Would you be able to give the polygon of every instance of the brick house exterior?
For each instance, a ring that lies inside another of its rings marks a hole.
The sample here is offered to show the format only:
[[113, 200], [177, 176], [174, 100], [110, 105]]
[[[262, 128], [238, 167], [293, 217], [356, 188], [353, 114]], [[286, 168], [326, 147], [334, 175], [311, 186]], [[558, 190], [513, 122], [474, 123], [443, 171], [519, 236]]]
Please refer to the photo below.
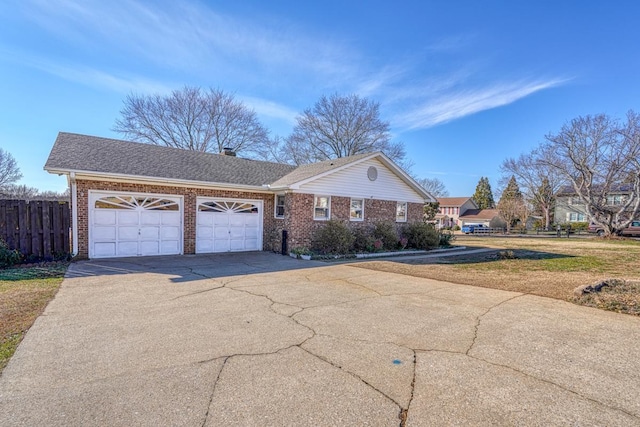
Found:
[[[344, 221], [352, 228], [372, 226], [379, 221], [395, 221], [399, 227], [405, 222], [422, 221], [424, 203], [433, 199], [419, 185], [381, 153], [370, 153], [297, 167], [208, 153], [201, 153], [75, 134], [60, 133], [45, 166], [50, 173], [67, 174], [71, 188], [74, 252], [79, 258], [160, 254], [187, 254], [241, 250], [281, 251], [283, 229], [288, 231], [288, 248], [310, 246], [315, 231], [324, 225], [327, 218], [314, 218], [316, 195], [328, 200], [329, 219]], [[213, 239], [234, 241], [241, 246], [210, 247], [202, 244], [204, 232], [211, 232]], [[284, 215], [276, 215], [276, 196], [284, 198]], [[355, 201], [361, 209], [357, 218], [353, 218], [352, 205]], [[115, 248], [104, 253], [97, 246]], [[146, 209], [141, 205], [148, 202], [155, 207]], [[406, 211], [397, 223], [396, 213]]]

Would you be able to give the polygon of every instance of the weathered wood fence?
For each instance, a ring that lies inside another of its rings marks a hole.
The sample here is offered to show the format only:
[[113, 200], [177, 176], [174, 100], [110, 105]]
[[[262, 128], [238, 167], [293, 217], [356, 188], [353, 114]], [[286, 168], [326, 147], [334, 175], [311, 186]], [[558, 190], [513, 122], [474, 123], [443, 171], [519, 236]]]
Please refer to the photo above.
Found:
[[48, 201], [0, 200], [0, 238], [4, 239], [11, 249], [17, 249], [27, 258], [49, 259], [50, 258], [61, 257], [71, 252], [70, 243], [70, 210], [68, 202]]

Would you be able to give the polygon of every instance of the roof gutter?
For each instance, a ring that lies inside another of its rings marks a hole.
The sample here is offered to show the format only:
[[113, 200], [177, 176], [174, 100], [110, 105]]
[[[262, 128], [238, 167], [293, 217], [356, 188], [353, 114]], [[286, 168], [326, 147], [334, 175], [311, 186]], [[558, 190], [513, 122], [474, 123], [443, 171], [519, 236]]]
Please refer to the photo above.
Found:
[[97, 179], [136, 182], [151, 183], [158, 185], [173, 185], [189, 187], [195, 187], [229, 189], [229, 188], [260, 192], [272, 192], [272, 189], [266, 189], [270, 186], [260, 185], [249, 185], [229, 183], [222, 183], [203, 181], [184, 180], [159, 177], [149, 177], [134, 175], [106, 173], [88, 171], [64, 169], [48, 168], [44, 167], [46, 171], [53, 174], [71, 174], [76, 179]]

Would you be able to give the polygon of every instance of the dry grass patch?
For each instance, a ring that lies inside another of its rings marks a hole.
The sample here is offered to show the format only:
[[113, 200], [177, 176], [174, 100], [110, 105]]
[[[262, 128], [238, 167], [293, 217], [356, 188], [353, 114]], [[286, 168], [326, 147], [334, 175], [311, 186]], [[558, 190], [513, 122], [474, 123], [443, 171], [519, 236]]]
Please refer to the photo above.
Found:
[[640, 281], [619, 281], [602, 288], [601, 292], [584, 294], [582, 297], [574, 297], [570, 300], [579, 304], [607, 310], [636, 315], [640, 315]]
[[57, 264], [52, 266], [40, 267], [25, 267], [0, 270], [0, 373], [6, 365], [25, 334], [35, 320], [42, 312], [48, 303], [55, 295], [62, 281], [67, 268], [67, 264]]
[[633, 280], [640, 280], [640, 242], [629, 240], [605, 240], [586, 238], [563, 239], [551, 238], [513, 238], [462, 236], [455, 243], [472, 248], [490, 248], [496, 251], [438, 258], [418, 258], [408, 261], [375, 261], [355, 264], [359, 267], [463, 284], [518, 292], [566, 300], [632, 314], [640, 314], [635, 308], [640, 304], [640, 290], [633, 288], [619, 289], [614, 293], [607, 289], [607, 302], [596, 303], [573, 299], [573, 291], [577, 286], [594, 283], [612, 277]]

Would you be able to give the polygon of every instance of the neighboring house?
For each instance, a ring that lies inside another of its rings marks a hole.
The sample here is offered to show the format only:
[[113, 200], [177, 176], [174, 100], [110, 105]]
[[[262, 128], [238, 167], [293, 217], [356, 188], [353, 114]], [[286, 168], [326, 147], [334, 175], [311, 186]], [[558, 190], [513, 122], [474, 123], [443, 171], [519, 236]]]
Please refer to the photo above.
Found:
[[504, 226], [504, 221], [500, 217], [498, 210], [494, 209], [468, 209], [459, 217], [460, 225], [461, 227], [468, 224], [482, 224], [488, 227], [493, 227], [500, 228]]
[[238, 158], [231, 152], [213, 154], [69, 133], [59, 133], [45, 166], [47, 172], [67, 175], [71, 194], [73, 251], [75, 255], [90, 258], [264, 250], [280, 250], [283, 230], [288, 232], [288, 247], [309, 246], [314, 232], [328, 219], [347, 221], [354, 228], [381, 221], [392, 221], [398, 224], [423, 220], [423, 203], [435, 200], [407, 174], [381, 152], [363, 154], [296, 167], [289, 165]]
[[469, 210], [478, 208], [474, 201], [469, 197], [441, 197], [437, 199], [439, 206], [439, 212], [436, 216], [436, 227], [440, 228], [459, 226], [464, 225], [459, 222], [459, 217]]
[[[556, 201], [554, 213], [554, 218], [555, 222], [560, 224], [564, 223], [587, 222], [589, 221], [585, 205], [580, 198], [575, 192], [572, 187], [567, 186], [562, 188], [556, 195]], [[619, 191], [610, 194], [607, 198], [607, 205], [615, 207], [621, 206], [626, 202], [629, 191], [622, 185]]]

